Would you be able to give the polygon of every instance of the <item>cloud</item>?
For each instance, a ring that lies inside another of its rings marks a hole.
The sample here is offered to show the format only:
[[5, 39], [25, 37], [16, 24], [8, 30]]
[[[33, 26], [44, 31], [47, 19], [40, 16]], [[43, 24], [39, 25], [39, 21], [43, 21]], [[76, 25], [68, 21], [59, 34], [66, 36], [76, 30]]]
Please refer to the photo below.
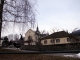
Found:
[[80, 0], [45, 0], [47, 1], [43, 0], [38, 0], [38, 5], [37, 9], [40, 15], [37, 15], [37, 19], [38, 21], [40, 26], [43, 26], [39, 28], [44, 29], [44, 26], [47, 31], [47, 29], [50, 30], [50, 28], [54, 28], [55, 27], [61, 29], [66, 29], [70, 31], [75, 28], [78, 27], [80, 28], [79, 24], [80, 26], [79, 21], [80, 23]]

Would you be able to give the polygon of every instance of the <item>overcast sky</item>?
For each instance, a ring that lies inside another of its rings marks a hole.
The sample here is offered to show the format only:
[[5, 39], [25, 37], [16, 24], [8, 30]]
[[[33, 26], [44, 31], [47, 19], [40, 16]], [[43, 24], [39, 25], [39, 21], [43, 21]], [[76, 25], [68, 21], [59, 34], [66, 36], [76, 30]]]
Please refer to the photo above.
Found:
[[57, 30], [55, 29], [64, 30], [62, 29], [67, 30], [70, 32], [75, 28], [80, 28], [80, 0], [37, 0], [37, 3], [36, 8], [38, 12], [36, 14], [36, 19], [38, 23], [39, 29], [41, 30], [45, 30], [49, 32], [51, 32], [52, 28], [53, 29]]
[[[36, 17], [35, 15], [37, 22], [36, 20], [36, 25], [37, 23], [40, 31], [44, 30], [50, 33], [52, 33], [53, 28], [56, 32], [57, 29], [59, 29], [59, 31], [64, 30], [68, 30], [70, 33], [73, 29], [77, 28], [80, 29], [80, 0], [36, 0], [37, 2], [36, 7], [35, 7], [37, 11], [36, 12]], [[20, 34], [20, 29], [18, 28], [16, 28], [14, 33], [17, 34], [15, 33]], [[3, 35], [12, 34], [13, 32], [12, 30], [11, 33], [9, 29], [8, 33], [7, 31], [6, 34]], [[27, 30], [26, 31], [27, 33]]]

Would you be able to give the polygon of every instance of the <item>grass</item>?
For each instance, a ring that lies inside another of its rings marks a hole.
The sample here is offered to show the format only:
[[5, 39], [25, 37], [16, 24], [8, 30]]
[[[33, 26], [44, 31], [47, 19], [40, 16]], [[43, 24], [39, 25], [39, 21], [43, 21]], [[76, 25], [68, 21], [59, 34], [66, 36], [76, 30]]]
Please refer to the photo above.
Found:
[[[74, 58], [68, 57], [56, 56], [47, 55], [39, 54], [0, 54], [0, 60], [80, 60], [79, 58]], [[0, 52], [21, 52], [19, 51], [10, 50], [4, 49], [0, 49]]]
[[45, 55], [39, 54], [0, 54], [0, 60], [80, 60], [79, 58], [75, 58], [67, 57], [53, 56]]

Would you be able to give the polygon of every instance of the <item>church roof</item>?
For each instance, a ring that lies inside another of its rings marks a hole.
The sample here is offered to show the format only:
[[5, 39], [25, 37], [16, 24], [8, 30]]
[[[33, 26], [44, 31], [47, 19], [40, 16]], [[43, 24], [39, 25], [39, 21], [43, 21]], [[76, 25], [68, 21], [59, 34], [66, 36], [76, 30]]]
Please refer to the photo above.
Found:
[[30, 29], [24, 34], [26, 34], [30, 31], [31, 31], [35, 33], [36, 32], [31, 29]]
[[29, 29], [26, 33], [26, 34], [30, 31], [34, 32], [35, 34], [43, 37], [47, 35], [48, 34], [41, 34], [38, 27], [37, 26], [36, 31], [34, 31], [31, 29]]

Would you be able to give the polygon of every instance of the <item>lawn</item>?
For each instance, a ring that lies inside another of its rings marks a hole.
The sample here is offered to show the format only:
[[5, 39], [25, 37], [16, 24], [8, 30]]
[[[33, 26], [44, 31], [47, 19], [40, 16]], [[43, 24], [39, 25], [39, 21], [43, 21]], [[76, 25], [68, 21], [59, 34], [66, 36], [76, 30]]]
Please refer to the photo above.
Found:
[[[22, 54], [24, 53], [20, 54], [16, 53], [17, 54], [0, 54], [0, 60], [80, 60], [79, 58], [74, 58], [68, 57], [56, 56], [47, 55], [39, 54]], [[19, 52], [21, 51], [16, 51], [4, 49], [0, 49], [0, 52]]]
[[52, 56], [39, 54], [0, 54], [0, 60], [80, 60], [80, 59], [76, 58], [64, 57], [56, 56]]

